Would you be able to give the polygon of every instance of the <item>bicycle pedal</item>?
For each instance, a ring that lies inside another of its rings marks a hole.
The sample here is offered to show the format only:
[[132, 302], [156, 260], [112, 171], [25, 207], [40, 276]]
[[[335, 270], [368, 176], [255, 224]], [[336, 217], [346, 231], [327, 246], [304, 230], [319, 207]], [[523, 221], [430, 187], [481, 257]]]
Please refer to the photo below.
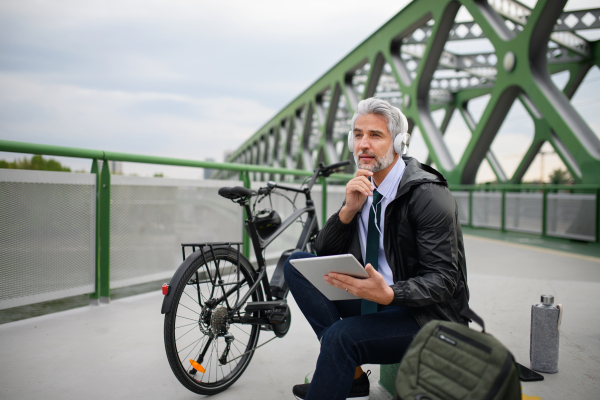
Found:
[[286, 303], [285, 305], [279, 306], [274, 306], [273, 311], [269, 317], [269, 321], [273, 324], [279, 324], [284, 322], [288, 316], [289, 314], [289, 309]]
[[289, 309], [286, 300], [277, 300], [275, 301], [253, 302], [248, 303], [244, 311], [248, 314], [258, 311], [262, 318], [266, 318], [270, 324], [274, 324], [283, 323], [286, 319], [289, 314]]

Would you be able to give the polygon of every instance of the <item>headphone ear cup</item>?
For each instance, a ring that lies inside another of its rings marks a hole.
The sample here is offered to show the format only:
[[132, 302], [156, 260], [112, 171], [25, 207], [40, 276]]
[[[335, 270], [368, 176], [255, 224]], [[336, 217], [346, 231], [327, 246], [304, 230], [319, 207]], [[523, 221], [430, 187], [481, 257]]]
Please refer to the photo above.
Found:
[[351, 131], [349, 131], [348, 136], [348, 148], [350, 153], [354, 153], [354, 149], [353, 145], [354, 139], [353, 132]]
[[403, 133], [398, 133], [395, 138], [394, 141], [394, 149], [395, 153], [402, 155], [404, 150], [403, 144], [403, 139], [402, 139], [404, 135]]
[[411, 135], [409, 133], [405, 133], [404, 135], [403, 142], [403, 151], [402, 155], [404, 155], [407, 153], [409, 144], [410, 138]]
[[395, 137], [394, 142], [394, 150], [397, 154], [404, 155], [407, 153], [408, 149], [410, 134], [406, 133], [400, 133]]
[[394, 106], [399, 113], [401, 122], [400, 132], [396, 136], [394, 140], [394, 151], [398, 154], [403, 155], [407, 153], [410, 134], [407, 133], [409, 128], [408, 123], [406, 116], [402, 113], [400, 109]]

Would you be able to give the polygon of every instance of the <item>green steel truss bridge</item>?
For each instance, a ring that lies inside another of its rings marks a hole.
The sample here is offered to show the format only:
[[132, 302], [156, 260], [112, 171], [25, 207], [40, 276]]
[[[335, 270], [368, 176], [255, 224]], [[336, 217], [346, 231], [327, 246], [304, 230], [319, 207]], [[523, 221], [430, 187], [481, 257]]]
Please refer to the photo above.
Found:
[[[549, 142], [577, 183], [600, 184], [600, 140], [574, 108], [570, 100], [590, 69], [600, 65], [600, 41], [589, 42], [575, 31], [600, 28], [600, 8], [567, 12], [563, 11], [566, 0], [538, 0], [533, 10], [513, 0], [415, 0], [368, 38], [270, 120], [228, 158], [228, 162], [312, 170], [318, 162], [333, 163], [350, 157], [347, 146], [347, 133], [350, 128], [350, 119], [359, 100], [374, 96], [386, 99], [403, 110], [409, 121], [411, 132], [420, 131], [429, 153], [425, 162], [434, 164], [452, 184], [473, 184], [480, 165], [486, 159], [500, 183], [518, 184], [545, 142]], [[535, 130], [533, 140], [512, 176], [508, 176], [490, 146], [515, 101], [521, 102], [534, 123]], [[471, 137], [459, 161], [454, 162], [443, 136], [454, 112], [460, 113], [470, 131]], [[472, 54], [456, 54], [447, 50], [447, 42], [487, 38], [495, 51]], [[468, 111], [468, 102], [482, 96], [490, 96], [479, 121]], [[552, 81], [549, 75], [569, 70], [568, 82], [561, 92]], [[457, 12], [463, 6], [474, 19], [469, 22], [456, 22]], [[433, 120], [432, 113], [444, 109], [445, 113], [441, 123]], [[233, 176], [233, 172], [219, 171], [215, 177]], [[267, 179], [269, 174], [256, 174], [255, 179]]]

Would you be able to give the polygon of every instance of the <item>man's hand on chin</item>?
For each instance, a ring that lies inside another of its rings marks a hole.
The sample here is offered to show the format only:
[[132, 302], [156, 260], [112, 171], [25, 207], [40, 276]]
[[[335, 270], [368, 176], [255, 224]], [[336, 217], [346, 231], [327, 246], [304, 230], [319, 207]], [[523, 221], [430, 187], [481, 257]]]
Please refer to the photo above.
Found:
[[347, 224], [351, 222], [355, 215], [363, 206], [368, 196], [372, 196], [373, 185], [368, 178], [374, 174], [366, 169], [359, 169], [353, 179], [349, 181], [346, 187], [346, 203], [340, 211], [339, 216], [341, 222]]
[[370, 277], [365, 279], [354, 278], [348, 275], [331, 272], [323, 277], [326, 283], [344, 290], [360, 298], [384, 305], [390, 304], [394, 298], [394, 292], [392, 288], [388, 286], [381, 274], [373, 268], [369, 262], [365, 268]]

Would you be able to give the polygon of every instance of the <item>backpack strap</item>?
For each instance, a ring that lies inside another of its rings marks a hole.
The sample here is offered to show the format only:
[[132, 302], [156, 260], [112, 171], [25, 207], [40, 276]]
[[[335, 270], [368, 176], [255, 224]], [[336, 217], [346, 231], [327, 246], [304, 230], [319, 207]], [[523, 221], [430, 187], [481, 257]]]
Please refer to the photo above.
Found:
[[474, 311], [467, 306], [462, 310], [460, 314], [465, 317], [481, 326], [482, 328], [482, 332], [486, 333], [485, 332], [485, 328], [483, 319], [477, 315]]

